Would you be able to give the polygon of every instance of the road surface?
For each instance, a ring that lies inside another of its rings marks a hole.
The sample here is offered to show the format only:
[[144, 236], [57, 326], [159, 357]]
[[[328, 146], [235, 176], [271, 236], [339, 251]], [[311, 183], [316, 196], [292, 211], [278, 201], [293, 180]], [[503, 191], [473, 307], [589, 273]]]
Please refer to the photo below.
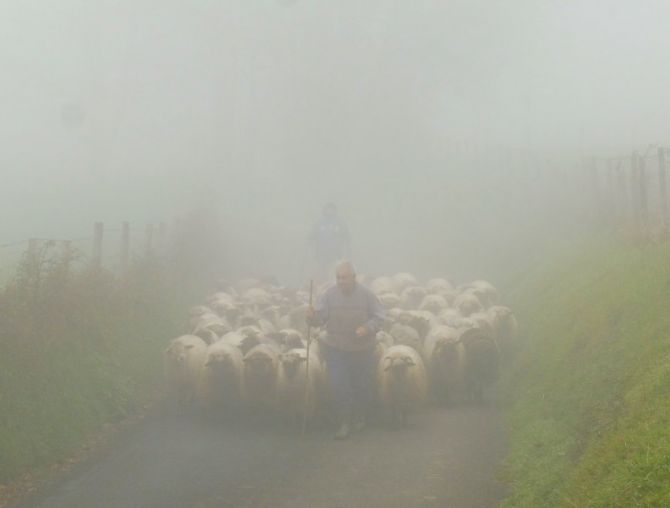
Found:
[[493, 407], [464, 407], [448, 409], [432, 409], [424, 414], [415, 416], [408, 429], [394, 430], [376, 424], [342, 442], [331, 440], [332, 429], [315, 429], [302, 436], [291, 428], [249, 424], [225, 425], [193, 417], [159, 414], [149, 417], [117, 439], [107, 452], [75, 469], [20, 504], [20, 508], [197, 508], [231, 507], [314, 508], [497, 507], [504, 496], [504, 487], [495, 479], [505, 452], [505, 435], [499, 412]]

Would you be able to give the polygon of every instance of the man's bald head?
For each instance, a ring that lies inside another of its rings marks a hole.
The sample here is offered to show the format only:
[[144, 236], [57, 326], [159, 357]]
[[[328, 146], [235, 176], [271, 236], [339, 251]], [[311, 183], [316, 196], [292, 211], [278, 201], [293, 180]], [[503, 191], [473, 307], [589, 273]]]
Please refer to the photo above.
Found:
[[336, 266], [335, 272], [337, 285], [343, 293], [348, 294], [352, 292], [355, 286], [355, 269], [353, 264], [349, 261], [341, 261]]

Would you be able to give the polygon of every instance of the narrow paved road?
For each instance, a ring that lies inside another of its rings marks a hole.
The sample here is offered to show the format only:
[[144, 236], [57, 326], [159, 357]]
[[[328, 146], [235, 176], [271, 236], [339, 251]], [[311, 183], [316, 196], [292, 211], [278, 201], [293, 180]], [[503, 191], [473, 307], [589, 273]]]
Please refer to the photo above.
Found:
[[491, 408], [457, 408], [448, 410], [435, 409], [415, 417], [409, 430], [393, 430], [377, 427], [367, 429], [344, 442], [332, 441], [329, 430], [316, 430], [303, 437], [291, 430], [254, 426], [224, 426], [191, 418], [158, 416], [152, 417], [118, 440], [107, 454], [92, 464], [86, 464], [35, 498], [24, 501], [22, 508], [194, 508], [234, 507], [315, 508], [496, 507], [504, 494], [504, 488], [494, 479], [504, 453], [504, 431], [498, 412]]

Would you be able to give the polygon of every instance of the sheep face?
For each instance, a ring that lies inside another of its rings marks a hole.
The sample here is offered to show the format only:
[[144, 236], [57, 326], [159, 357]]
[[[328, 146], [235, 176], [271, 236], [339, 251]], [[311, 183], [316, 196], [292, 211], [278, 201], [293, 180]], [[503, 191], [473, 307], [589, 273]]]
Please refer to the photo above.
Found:
[[290, 351], [283, 354], [280, 359], [284, 373], [288, 379], [293, 379], [298, 371], [302, 363], [306, 362], [306, 356], [302, 355], [296, 351]]
[[174, 364], [179, 365], [183, 365], [186, 361], [189, 351], [193, 349], [196, 346], [192, 344], [185, 344], [177, 342], [171, 345], [165, 350], [165, 354], [168, 359]]
[[416, 366], [414, 359], [408, 355], [396, 355], [385, 358], [385, 364], [384, 371], [391, 371], [395, 375], [400, 377], [404, 377], [407, 373], [408, 369]]
[[261, 351], [251, 352], [251, 353], [244, 357], [245, 370], [248, 375], [256, 379], [262, 379], [269, 380], [274, 379], [276, 372], [276, 363], [274, 359], [267, 354]]

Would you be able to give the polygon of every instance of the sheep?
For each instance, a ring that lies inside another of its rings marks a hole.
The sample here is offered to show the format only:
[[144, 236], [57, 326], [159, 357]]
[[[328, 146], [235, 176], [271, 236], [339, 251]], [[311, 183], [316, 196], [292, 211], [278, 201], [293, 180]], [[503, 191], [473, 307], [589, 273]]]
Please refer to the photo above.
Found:
[[378, 296], [380, 302], [386, 309], [390, 309], [398, 307], [401, 303], [401, 298], [395, 293], [387, 292], [379, 295]]
[[459, 331], [448, 326], [441, 325], [432, 329], [424, 341], [424, 352], [435, 399], [444, 404], [452, 404], [460, 401], [463, 395], [465, 361], [464, 357], [465, 353], [464, 348], [459, 339]]
[[396, 323], [391, 328], [389, 333], [392, 336], [394, 345], [405, 345], [413, 348], [417, 351], [421, 351], [421, 338], [418, 332], [411, 326], [404, 324]]
[[439, 313], [450, 306], [447, 301], [443, 296], [435, 294], [429, 294], [424, 297], [418, 309], [419, 310], [425, 310], [430, 312], [435, 315], [441, 314]]
[[457, 309], [453, 308], [445, 308], [438, 316], [438, 321], [446, 325], [453, 327], [452, 323], [456, 320], [463, 318], [460, 313]]
[[243, 355], [247, 353], [252, 348], [260, 344], [260, 339], [258, 335], [249, 334], [245, 334], [237, 332], [230, 332], [219, 339], [221, 341], [231, 345], [239, 349]]
[[236, 414], [241, 410], [244, 399], [244, 369], [243, 356], [240, 350], [229, 343], [219, 341], [208, 346], [203, 364], [201, 368], [198, 391], [198, 399], [201, 406], [206, 410], [212, 412], [222, 412], [226, 416], [231, 416]]
[[271, 322], [266, 319], [257, 316], [252, 314], [247, 314], [239, 318], [238, 324], [240, 328], [245, 327], [253, 327], [258, 329], [261, 334], [267, 335], [276, 332], [276, 328]]
[[378, 362], [381, 358], [388, 348], [394, 345], [394, 340], [393, 336], [388, 333], [384, 331], [380, 331], [376, 334], [374, 355], [375, 357], [375, 361]]
[[180, 409], [186, 409], [195, 399], [201, 366], [205, 357], [207, 346], [205, 342], [199, 337], [191, 335], [183, 335], [171, 341], [170, 345], [164, 350], [164, 370], [168, 396], [176, 405]]
[[418, 286], [409, 286], [404, 288], [400, 294], [401, 300], [401, 308], [408, 310], [413, 310], [417, 309], [427, 294], [427, 290], [422, 287]]
[[220, 316], [226, 316], [229, 311], [236, 308], [237, 306], [235, 299], [227, 293], [222, 292], [218, 292], [213, 295], [207, 300], [211, 309], [215, 312]]
[[255, 287], [256, 288], [251, 288], [244, 292], [242, 299], [246, 304], [253, 308], [258, 310], [263, 309], [272, 305], [272, 299], [270, 293], [264, 289], [259, 288]]
[[259, 344], [248, 351], [244, 356], [243, 361], [245, 365], [244, 372], [244, 379], [246, 394], [246, 407], [253, 412], [262, 412], [273, 411], [277, 409], [277, 378], [279, 363], [279, 350], [266, 344]]
[[498, 303], [499, 299], [499, 293], [497, 289], [490, 282], [483, 280], [476, 280], [471, 283], [471, 287], [475, 290], [476, 294], [483, 295], [486, 302], [482, 302], [489, 306], [494, 305]]
[[408, 286], [417, 286], [418, 284], [417, 280], [412, 274], [408, 273], [397, 273], [392, 277], [392, 281], [394, 288], [394, 292], [398, 294], [401, 293], [404, 288]]
[[370, 290], [377, 295], [380, 295], [384, 293], [394, 293], [395, 289], [392, 277], [382, 276], [374, 279], [370, 284]]
[[405, 315], [401, 316], [401, 322], [405, 322], [417, 330], [422, 341], [425, 339], [431, 328], [440, 325], [439, 321], [435, 315], [428, 311], [414, 310], [410, 311], [407, 311]]
[[196, 318], [205, 314], [213, 314], [213, 310], [209, 307], [202, 305], [196, 305], [198, 306], [194, 306], [189, 309], [189, 317], [192, 318]]
[[402, 345], [393, 345], [385, 351], [378, 363], [377, 372], [377, 380], [381, 409], [391, 418], [392, 424], [407, 427], [408, 422], [408, 414], [420, 408], [425, 404], [427, 395], [427, 379], [424, 364], [420, 356], [413, 348]]
[[474, 322], [474, 325], [485, 333], [491, 336], [495, 336], [495, 328], [493, 320], [491, 316], [488, 312], [478, 312], [470, 315], [470, 319]]
[[202, 338], [209, 344], [215, 341], [220, 337], [233, 330], [232, 328], [225, 319], [212, 314], [206, 314], [201, 316], [195, 324], [193, 331], [193, 335], [196, 335]]
[[323, 399], [322, 393], [324, 384], [321, 363], [313, 350], [310, 350], [308, 363], [307, 349], [303, 348], [295, 348], [280, 354], [277, 378], [279, 405], [280, 412], [297, 424], [305, 417], [308, 422], [313, 420], [319, 408], [319, 404]]
[[393, 345], [394, 343], [394, 338], [390, 333], [383, 331], [379, 331], [376, 335], [376, 343], [384, 345], [385, 349]]
[[476, 295], [471, 292], [466, 290], [458, 296], [454, 302], [454, 307], [458, 309], [462, 316], [467, 317], [474, 313], [483, 311], [484, 307]]
[[466, 395], [471, 401], [482, 403], [485, 388], [497, 380], [499, 376], [500, 353], [494, 338], [477, 328], [473, 328], [461, 333], [460, 340], [464, 348], [464, 379]]
[[518, 324], [516, 318], [512, 312], [508, 307], [500, 306], [493, 306], [488, 309], [488, 314], [493, 324], [494, 335], [504, 357], [507, 358], [514, 349], [516, 340], [518, 333]]
[[430, 294], [439, 294], [452, 292], [454, 288], [448, 280], [443, 278], [433, 278], [428, 281], [425, 285], [425, 287]]
[[289, 328], [286, 328], [279, 331], [272, 335], [275, 339], [280, 344], [284, 351], [289, 351], [287, 350], [305, 347], [306, 344], [302, 333], [297, 330]]

